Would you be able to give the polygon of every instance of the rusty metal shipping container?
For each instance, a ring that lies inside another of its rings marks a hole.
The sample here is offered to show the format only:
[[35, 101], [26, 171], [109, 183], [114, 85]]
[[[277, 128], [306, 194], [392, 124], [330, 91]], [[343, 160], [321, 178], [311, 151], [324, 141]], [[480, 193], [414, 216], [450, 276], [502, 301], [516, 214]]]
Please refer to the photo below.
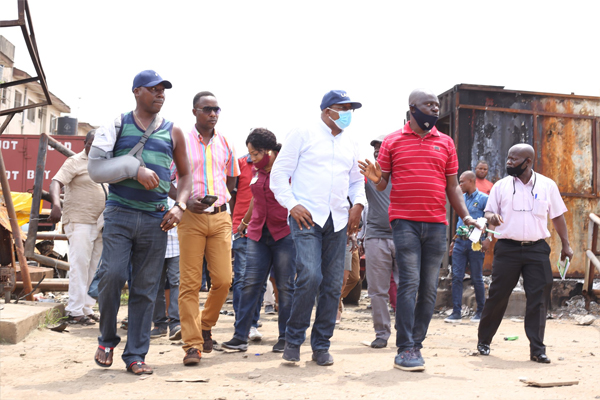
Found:
[[[600, 97], [530, 92], [509, 90], [496, 86], [462, 85], [456, 86], [440, 95], [441, 108], [438, 129], [450, 135], [455, 140], [459, 162], [459, 173], [469, 169], [474, 170], [478, 160], [485, 159], [489, 164], [489, 179], [494, 182], [506, 176], [505, 163], [509, 147], [519, 143], [527, 143], [533, 146], [536, 152], [534, 170], [553, 179], [557, 184], [569, 211], [565, 214], [570, 240], [574, 253], [573, 261], [567, 275], [571, 278], [583, 278], [585, 271], [585, 253], [587, 220], [590, 212], [600, 213], [599, 198], [600, 194], [598, 182], [600, 169], [598, 164], [600, 121]], [[561, 245], [559, 236], [549, 221], [549, 228], [552, 236], [549, 242], [552, 248], [551, 258], [555, 277], [559, 276], [555, 265], [560, 255]], [[492, 257], [487, 254], [483, 271], [490, 274]], [[452, 215], [450, 230], [453, 234], [456, 224], [456, 216]]]
[[[5, 163], [7, 176], [11, 191], [16, 192], [32, 192], [34, 184], [34, 180], [40, 135], [0, 135], [0, 145]], [[52, 178], [58, 171], [66, 159], [64, 155], [61, 154], [52, 147], [48, 146], [47, 158], [44, 171], [43, 190], [48, 191]], [[51, 136], [69, 149], [77, 153], [83, 150], [85, 136]]]

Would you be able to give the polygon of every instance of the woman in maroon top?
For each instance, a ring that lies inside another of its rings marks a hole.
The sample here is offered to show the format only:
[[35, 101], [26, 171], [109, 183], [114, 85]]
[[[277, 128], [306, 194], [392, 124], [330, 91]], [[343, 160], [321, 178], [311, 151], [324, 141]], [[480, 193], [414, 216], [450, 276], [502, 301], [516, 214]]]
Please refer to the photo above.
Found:
[[261, 293], [272, 268], [278, 290], [279, 310], [278, 324], [279, 328], [279, 339], [273, 347], [273, 352], [283, 352], [285, 345], [285, 332], [291, 309], [296, 271], [295, 264], [295, 248], [287, 221], [288, 211], [278, 203], [269, 187], [271, 169], [281, 147], [273, 133], [263, 128], [257, 128], [252, 131], [245, 142], [253, 162], [253, 176], [250, 185], [253, 196], [248, 212], [241, 222], [238, 232], [242, 232], [247, 227], [246, 267], [233, 340], [221, 344], [226, 348], [246, 351], [248, 346], [248, 337], [254, 314], [261, 297]]

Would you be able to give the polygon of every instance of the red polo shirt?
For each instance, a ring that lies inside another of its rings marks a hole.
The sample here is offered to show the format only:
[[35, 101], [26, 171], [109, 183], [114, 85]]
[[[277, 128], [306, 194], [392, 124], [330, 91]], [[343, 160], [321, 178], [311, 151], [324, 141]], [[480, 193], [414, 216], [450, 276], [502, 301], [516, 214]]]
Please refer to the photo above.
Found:
[[493, 183], [486, 179], [482, 179], [476, 178], [476, 187], [479, 191], [488, 195], [489, 195], [493, 186]]
[[423, 139], [410, 128], [409, 122], [403, 128], [385, 137], [379, 152], [378, 161], [383, 172], [391, 172], [391, 181], [392, 187], [390, 195], [389, 220], [401, 219], [422, 222], [443, 223], [448, 225], [446, 218], [446, 176], [456, 175], [458, 171], [458, 161], [453, 140], [447, 135], [441, 133], [434, 127]]
[[276, 199], [269, 186], [270, 180], [270, 172], [267, 172], [263, 169], [257, 170], [253, 168], [254, 176], [250, 185], [254, 200], [252, 216], [247, 231], [247, 237], [255, 241], [259, 241], [262, 236], [262, 231], [265, 224], [274, 240], [278, 241], [291, 233], [287, 222], [288, 212], [286, 208], [282, 207]]
[[250, 184], [252, 177], [252, 173], [253, 165], [251, 161], [248, 161], [249, 156], [243, 156], [237, 160], [239, 165], [240, 173], [238, 177], [236, 199], [234, 211], [232, 218], [232, 225], [233, 233], [235, 234], [242, 219], [248, 210], [252, 198], [252, 194], [250, 188]]

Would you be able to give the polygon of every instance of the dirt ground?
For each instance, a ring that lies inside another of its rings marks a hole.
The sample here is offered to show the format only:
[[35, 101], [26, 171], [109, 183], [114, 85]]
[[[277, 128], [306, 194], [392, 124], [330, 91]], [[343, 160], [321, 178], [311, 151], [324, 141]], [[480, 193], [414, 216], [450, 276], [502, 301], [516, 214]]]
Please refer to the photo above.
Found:
[[[301, 361], [295, 365], [284, 362], [279, 355], [270, 351], [277, 338], [276, 315], [263, 315], [261, 331], [264, 335], [262, 342], [252, 342], [247, 352], [214, 352], [204, 355], [201, 364], [195, 367], [183, 367], [181, 343], [174, 343], [165, 338], [153, 339], [146, 360], [155, 370], [154, 374], [140, 377], [127, 373], [120, 357], [127, 333], [119, 329], [124, 341], [116, 348], [114, 366], [106, 369], [98, 367], [93, 360], [98, 332], [97, 325], [89, 327], [69, 327], [69, 332], [57, 333], [44, 328], [39, 328], [18, 345], [0, 345], [0, 398], [5, 399], [321, 399], [438, 399], [600, 399], [598, 376], [600, 325], [578, 326], [573, 319], [548, 320], [546, 335], [547, 353], [552, 360], [551, 365], [542, 365], [529, 361], [528, 344], [521, 320], [504, 319], [492, 347], [492, 354], [487, 357], [475, 355], [477, 325], [466, 321], [459, 324], [445, 324], [441, 315], [434, 316], [423, 351], [426, 370], [420, 373], [410, 373], [393, 368], [393, 360], [396, 353], [393, 336], [387, 349], [372, 349], [360, 343], [374, 339], [367, 298], [359, 306], [346, 308], [341, 324], [335, 329], [331, 350], [335, 363], [329, 367], [321, 367], [312, 362], [309, 341], [301, 348]], [[222, 315], [212, 335], [219, 342], [229, 340], [233, 333], [233, 317]], [[545, 382], [560, 381], [579, 381], [577, 386], [543, 388], [529, 387], [519, 379]], [[199, 379], [205, 379], [209, 382], [167, 382], [173, 379]], [[517, 341], [504, 341], [502, 337], [519, 335]], [[126, 307], [122, 307], [120, 317], [126, 316]], [[201, 292], [202, 302], [206, 294]]]

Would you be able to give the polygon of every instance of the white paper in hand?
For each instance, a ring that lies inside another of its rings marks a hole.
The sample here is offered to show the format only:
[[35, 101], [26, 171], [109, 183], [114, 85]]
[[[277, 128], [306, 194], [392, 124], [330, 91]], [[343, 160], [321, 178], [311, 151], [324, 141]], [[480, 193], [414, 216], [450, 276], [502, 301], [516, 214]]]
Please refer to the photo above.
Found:
[[476, 222], [477, 224], [469, 236], [469, 238], [473, 243], [477, 243], [480, 239], [482, 234], [482, 230], [477, 227], [479, 226], [483, 226], [484, 228], [487, 222], [487, 219], [483, 217], [480, 218], [478, 218]]
[[567, 257], [563, 260], [559, 260], [558, 265], [557, 263], [558, 270], [562, 280], [564, 280], [569, 267], [570, 263], [569, 257]]

